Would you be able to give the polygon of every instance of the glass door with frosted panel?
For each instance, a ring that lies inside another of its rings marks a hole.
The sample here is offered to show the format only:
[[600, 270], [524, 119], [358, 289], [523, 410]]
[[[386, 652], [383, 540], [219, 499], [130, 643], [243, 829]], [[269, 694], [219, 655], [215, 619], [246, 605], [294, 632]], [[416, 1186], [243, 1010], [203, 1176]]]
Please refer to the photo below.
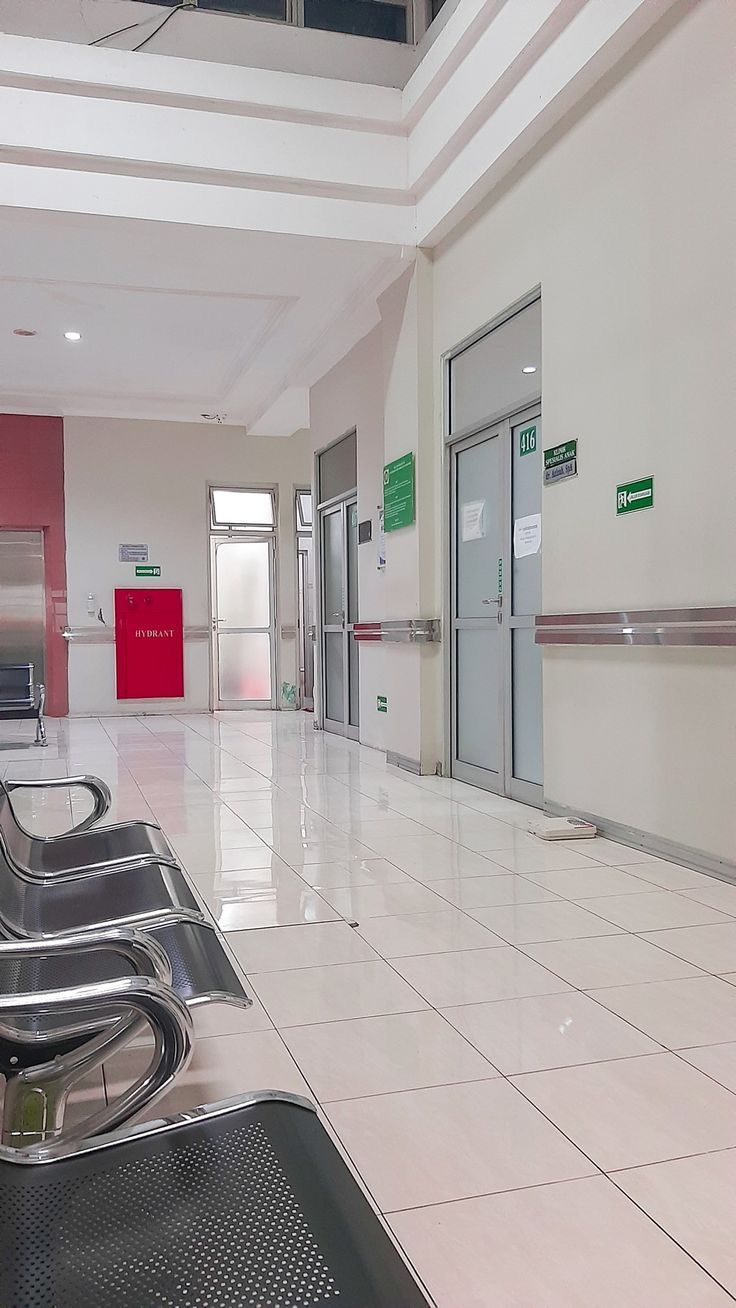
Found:
[[542, 611], [542, 556], [540, 547], [532, 553], [521, 553], [517, 557], [513, 542], [513, 523], [542, 513], [543, 449], [540, 408], [536, 407], [510, 420], [511, 514], [509, 549], [511, 588], [508, 623], [511, 693], [506, 695], [507, 792], [512, 798], [539, 805], [543, 802], [542, 693], [542, 647], [535, 644], [535, 615]]
[[274, 661], [275, 639], [273, 591], [274, 561], [273, 538], [250, 538], [237, 540], [216, 540], [212, 542], [214, 699], [216, 708], [233, 709], [248, 707], [272, 708], [274, 703]]
[[358, 620], [357, 511], [357, 503], [353, 500], [336, 505], [321, 512], [321, 536], [323, 672], [323, 717], [325, 729], [356, 739], [359, 732], [359, 650], [354, 638], [354, 625]]
[[504, 742], [502, 702], [503, 658], [502, 622], [503, 618], [502, 567], [504, 517], [502, 491], [503, 460], [499, 430], [493, 430], [468, 439], [453, 448], [451, 495], [452, 565], [451, 669], [452, 673], [452, 776], [495, 791], [503, 790]]

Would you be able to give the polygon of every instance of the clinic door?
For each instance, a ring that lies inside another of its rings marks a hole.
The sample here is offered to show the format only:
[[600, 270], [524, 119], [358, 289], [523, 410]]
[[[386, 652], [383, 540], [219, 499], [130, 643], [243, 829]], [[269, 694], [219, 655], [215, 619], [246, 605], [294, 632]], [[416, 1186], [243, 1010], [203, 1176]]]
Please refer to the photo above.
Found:
[[534, 620], [541, 607], [541, 539], [542, 445], [540, 409], [534, 407], [451, 446], [451, 654], [451, 770], [454, 777], [532, 804], [542, 804], [542, 651], [534, 642]]

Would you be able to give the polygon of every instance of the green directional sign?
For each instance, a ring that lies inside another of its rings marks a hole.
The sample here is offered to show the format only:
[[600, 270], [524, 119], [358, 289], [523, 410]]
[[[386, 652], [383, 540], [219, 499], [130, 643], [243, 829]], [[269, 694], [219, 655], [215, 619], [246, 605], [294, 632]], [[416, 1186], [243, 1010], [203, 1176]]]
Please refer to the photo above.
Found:
[[519, 452], [520, 456], [531, 454], [536, 452], [537, 448], [537, 429], [535, 424], [522, 429], [519, 436]]
[[135, 567], [135, 576], [142, 578], [157, 578], [161, 576], [161, 567], [157, 565], [151, 565], [139, 566], [141, 565]]
[[415, 502], [415, 460], [412, 452], [384, 466], [383, 475], [384, 499], [384, 531], [389, 532], [414, 524], [416, 515]]
[[653, 477], [647, 477], [617, 486], [616, 497], [616, 514], [620, 515], [639, 510], [651, 508], [654, 502], [654, 496]]
[[377, 712], [386, 714], [388, 710], [387, 705], [387, 697], [378, 695], [377, 698]]

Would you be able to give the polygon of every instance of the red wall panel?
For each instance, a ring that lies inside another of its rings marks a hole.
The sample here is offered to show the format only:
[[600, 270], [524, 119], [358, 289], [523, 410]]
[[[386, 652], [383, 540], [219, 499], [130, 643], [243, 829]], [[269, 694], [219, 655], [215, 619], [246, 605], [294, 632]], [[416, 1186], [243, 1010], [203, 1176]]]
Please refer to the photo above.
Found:
[[63, 423], [62, 418], [0, 414], [0, 528], [20, 530], [43, 529], [44, 535], [46, 606], [46, 665], [47, 713], [51, 716], [64, 716], [68, 711], [67, 644], [61, 633], [67, 621], [66, 545], [65, 540]]

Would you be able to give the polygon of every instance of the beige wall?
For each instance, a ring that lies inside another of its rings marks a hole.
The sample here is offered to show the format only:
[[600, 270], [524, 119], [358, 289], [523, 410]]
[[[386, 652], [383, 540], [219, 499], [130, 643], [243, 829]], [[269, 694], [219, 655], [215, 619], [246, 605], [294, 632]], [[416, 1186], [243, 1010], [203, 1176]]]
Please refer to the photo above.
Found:
[[[311, 461], [306, 440], [301, 435], [288, 440], [246, 437], [240, 428], [194, 424], [79, 418], [67, 418], [64, 424], [68, 602], [69, 624], [74, 627], [95, 625], [87, 612], [87, 594], [93, 592], [109, 627], [114, 623], [113, 589], [134, 583], [132, 566], [118, 563], [118, 545], [122, 542], [147, 542], [151, 562], [162, 567], [160, 586], [182, 587], [185, 626], [209, 625], [207, 483], [277, 486], [279, 507], [277, 615], [279, 626], [296, 624], [296, 586], [294, 489], [310, 483]], [[119, 704], [115, 697], [114, 646], [71, 644], [69, 674], [71, 714], [208, 709], [210, 698], [210, 641], [185, 643], [185, 701]], [[277, 685], [296, 682], [296, 644], [293, 638], [278, 641]]]
[[[734, 603], [736, 566], [736, 443], [732, 434], [735, 283], [734, 279], [733, 62], [736, 10], [730, 0], [704, 0], [683, 7], [611, 87], [488, 209], [436, 254], [434, 285], [435, 351], [438, 356], [539, 283], [542, 287], [545, 446], [578, 438], [580, 476], [544, 493], [543, 604], [547, 612]], [[548, 800], [594, 813], [724, 858], [736, 857], [736, 659], [733, 651], [586, 649], [544, 653], [545, 794]], [[654, 510], [616, 519], [615, 485], [648, 474], [655, 476]], [[436, 369], [437, 440], [442, 395]]]
[[[315, 452], [354, 427], [357, 431], [359, 520], [372, 519], [373, 541], [359, 547], [359, 611], [362, 622], [437, 616], [439, 600], [435, 587], [438, 546], [435, 507], [437, 488], [432, 430], [432, 355], [431, 266], [421, 252], [416, 265], [401, 277], [378, 301], [379, 322], [372, 332], [311, 390], [311, 442]], [[440, 656], [437, 646], [365, 643], [360, 648], [360, 739], [365, 743], [403, 756], [427, 771], [434, 771], [441, 755], [440, 720]], [[417, 519], [414, 525], [386, 535], [386, 569], [377, 570], [378, 510], [383, 501], [383, 464], [414, 451], [417, 471]], [[388, 697], [388, 713], [377, 713], [377, 695]]]

